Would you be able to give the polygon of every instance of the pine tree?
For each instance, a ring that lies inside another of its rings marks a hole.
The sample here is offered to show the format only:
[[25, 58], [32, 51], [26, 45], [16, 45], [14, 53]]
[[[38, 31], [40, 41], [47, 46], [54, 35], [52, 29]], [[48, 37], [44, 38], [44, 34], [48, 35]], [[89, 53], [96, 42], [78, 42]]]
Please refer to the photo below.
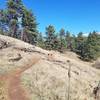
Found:
[[0, 34], [3, 34], [3, 25], [4, 25], [3, 21], [4, 13], [3, 15], [3, 10], [0, 10]]
[[22, 2], [20, 1], [22, 0], [8, 0], [7, 3], [7, 18], [6, 16], [7, 19], [9, 31], [9, 35], [13, 37], [17, 37], [17, 36], [18, 32], [17, 34], [18, 30], [18, 19], [20, 16], [21, 8], [20, 7]]
[[32, 12], [33, 11], [29, 11], [25, 8], [24, 7], [23, 13], [22, 22], [23, 32], [21, 36], [21, 39], [29, 43], [34, 44], [36, 43], [37, 39], [38, 32], [37, 29], [37, 24], [36, 19]]
[[66, 39], [67, 45], [67, 49], [72, 50], [73, 49], [72, 44], [73, 40], [72, 42], [72, 37], [70, 32], [68, 30], [66, 33]]
[[19, 25], [18, 20], [21, 16], [22, 15], [22, 11], [23, 5], [21, 0], [7, 0], [7, 5], [6, 9], [0, 11], [0, 24], [1, 28], [4, 32], [8, 32], [7, 36], [8, 35], [13, 37], [17, 37]]
[[59, 31], [60, 41], [60, 51], [63, 52], [64, 52], [65, 48], [66, 50], [66, 45], [65, 34], [65, 30], [63, 28]]
[[35, 16], [32, 13], [32, 11], [27, 10], [24, 5], [23, 6], [22, 0], [7, 0], [7, 9], [5, 10], [1, 10], [0, 13], [0, 28], [1, 32], [3, 31], [5, 31], [3, 32], [8, 31], [8, 35], [12, 37], [21, 38], [23, 40], [32, 44], [36, 42], [37, 36], [37, 25]]
[[91, 33], [90, 33], [88, 37], [86, 43], [85, 41], [84, 49], [83, 60], [92, 61], [92, 60], [96, 60], [100, 55], [100, 35], [98, 34], [94, 31]]
[[40, 32], [37, 37], [37, 46], [42, 47], [40, 48], [45, 48], [44, 39], [42, 33]]
[[76, 42], [77, 38], [75, 34], [72, 34], [71, 39], [71, 49], [70, 50], [76, 53], [76, 52], [77, 40]]
[[82, 32], [81, 32], [77, 35], [76, 42], [76, 52], [80, 55], [82, 56], [83, 52], [84, 45], [85, 37], [84, 37]]
[[3, 34], [7, 33], [8, 31], [8, 27], [7, 14], [7, 10], [0, 10], [0, 33]]
[[47, 27], [46, 28], [46, 42], [45, 40], [46, 49], [52, 50], [53, 48], [54, 50], [55, 44], [54, 43], [56, 38], [55, 35], [55, 30], [54, 26], [50, 25]]
[[54, 36], [54, 42], [53, 40], [54, 46], [54, 50], [61, 51], [60, 46], [61, 42], [60, 44], [60, 41], [58, 37], [58, 35], [57, 32]]

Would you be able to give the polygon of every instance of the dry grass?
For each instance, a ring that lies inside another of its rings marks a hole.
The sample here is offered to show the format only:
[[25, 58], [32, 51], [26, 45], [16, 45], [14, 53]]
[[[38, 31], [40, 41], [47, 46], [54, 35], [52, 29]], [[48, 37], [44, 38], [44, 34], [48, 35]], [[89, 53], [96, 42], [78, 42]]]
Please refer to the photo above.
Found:
[[[10, 73], [22, 67], [22, 68], [25, 67], [25, 68], [26, 69], [21, 72], [25, 71], [21, 76], [21, 84], [27, 91], [28, 92], [31, 99], [32, 100], [66, 100], [66, 98], [65, 96], [68, 91], [68, 63], [65, 61], [70, 60], [72, 65], [71, 68], [71, 72], [70, 87], [71, 85], [70, 92], [71, 100], [94, 100], [93, 93], [93, 89], [97, 84], [100, 79], [100, 71], [92, 67], [90, 63], [84, 62], [79, 59], [78, 58], [76, 54], [69, 52], [66, 54], [60, 54], [59, 52], [49, 51], [44, 50], [38, 47], [34, 47], [34, 50], [31, 52], [25, 52], [20, 50], [14, 49], [15, 47], [24, 48], [32, 48], [33, 50], [33, 46], [15, 39], [3, 36], [0, 36], [0, 38], [2, 38], [12, 44], [12, 46], [8, 48], [6, 48], [0, 51], [0, 60], [0, 74], [2, 75], [6, 73]], [[28, 69], [26, 67], [30, 65], [33, 65], [29, 62], [33, 61], [34, 56], [32, 59], [29, 58], [35, 55], [36, 58], [40, 56], [41, 60], [33, 66]], [[14, 61], [9, 62], [9, 59], [16, 58], [16, 57], [18, 53], [20, 53], [22, 57], [22, 59], [18, 61], [12, 62]], [[27, 66], [22, 66], [22, 65], [26, 63], [27, 62], [30, 64], [26, 64]], [[47, 55], [50, 54], [53, 53], [53, 55], [52, 57]], [[5, 96], [6, 98], [6, 93], [2, 92]], [[4, 88], [4, 91], [7, 91], [6, 88]], [[6, 87], [1, 85], [3, 91], [3, 87]]]
[[7, 81], [6, 81], [2, 79], [0, 79], [0, 100], [10, 100], [8, 98], [8, 94]]

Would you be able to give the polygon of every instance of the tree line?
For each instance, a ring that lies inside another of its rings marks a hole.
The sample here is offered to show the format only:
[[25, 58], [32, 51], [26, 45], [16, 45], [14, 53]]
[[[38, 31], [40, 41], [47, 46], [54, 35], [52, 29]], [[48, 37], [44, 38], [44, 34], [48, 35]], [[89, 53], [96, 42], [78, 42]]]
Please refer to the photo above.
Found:
[[36, 16], [32, 13], [32, 11], [26, 8], [22, 1], [23, 0], [7, 0], [6, 7], [6, 9], [1, 9], [0, 12], [0, 34], [6, 35], [23, 40], [24, 41], [43, 48], [49, 50], [55, 50], [61, 52], [65, 52], [68, 50], [72, 51], [80, 55], [80, 58], [86, 61], [90, 61], [95, 60], [100, 56], [100, 33], [99, 35], [96, 31], [90, 32], [88, 36], [84, 36], [84, 34], [83, 32], [79, 32], [77, 36], [75, 35], [74, 35], [68, 31], [67, 31], [63, 28], [61, 28], [59, 32], [56, 32], [55, 27], [52, 25], [48, 25], [45, 29], [45, 33], [43, 33], [39, 32], [37, 28], [38, 24], [36, 20]]

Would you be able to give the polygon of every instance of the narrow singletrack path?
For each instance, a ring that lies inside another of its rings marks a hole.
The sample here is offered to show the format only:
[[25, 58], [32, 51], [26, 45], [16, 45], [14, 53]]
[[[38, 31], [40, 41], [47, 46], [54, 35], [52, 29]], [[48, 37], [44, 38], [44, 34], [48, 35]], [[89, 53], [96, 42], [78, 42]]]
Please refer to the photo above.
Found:
[[27, 94], [27, 93], [23, 87], [21, 85], [21, 79], [20, 81], [21, 77], [21, 74], [25, 71], [30, 68], [36, 63], [39, 61], [39, 58], [37, 58], [34, 56], [35, 57], [31, 57], [29, 61], [25, 62], [21, 67], [16, 69], [17, 70], [11, 71], [13, 72], [6, 75], [1, 75], [0, 78], [0, 82], [1, 80], [7, 83], [6, 86], [7, 84], [7, 90], [9, 90], [5, 92], [9, 92], [6, 94], [8, 95], [8, 99], [1, 99], [4, 100], [30, 100], [28, 95]]

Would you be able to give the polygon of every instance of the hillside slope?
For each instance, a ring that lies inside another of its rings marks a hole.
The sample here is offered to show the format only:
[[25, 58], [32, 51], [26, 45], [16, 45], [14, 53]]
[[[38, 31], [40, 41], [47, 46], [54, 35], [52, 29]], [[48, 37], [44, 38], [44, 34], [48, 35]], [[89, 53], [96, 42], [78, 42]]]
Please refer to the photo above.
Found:
[[[42, 49], [23, 42], [19, 40], [15, 39], [5, 36], [0, 35], [0, 40], [5, 41], [7, 45], [0, 48], [0, 90], [2, 93], [2, 95], [0, 95], [0, 99], [5, 98], [1, 100], [13, 100], [12, 94], [14, 97], [15, 95], [16, 100], [26, 100], [67, 100], [68, 94], [69, 79], [68, 76], [69, 60], [70, 62], [71, 69], [70, 88], [70, 99], [73, 100], [94, 100], [93, 90], [95, 86], [97, 86], [98, 83], [100, 79], [100, 71], [92, 67], [90, 63], [84, 62], [79, 59], [78, 59], [77, 55], [72, 52], [67, 52], [66, 54], [62, 54], [58, 52], [52, 51], [47, 51]], [[10, 91], [15, 89], [15, 91], [19, 91], [17, 90], [23, 91], [19, 93], [17, 92], [10, 93]], [[20, 96], [21, 93], [23, 93], [23, 96]], [[1, 46], [2, 46], [2, 42], [0, 45]], [[11, 80], [12, 81], [14, 82], [12, 84]], [[17, 80], [19, 81], [14, 81]], [[14, 86], [15, 83], [15, 88]]]

